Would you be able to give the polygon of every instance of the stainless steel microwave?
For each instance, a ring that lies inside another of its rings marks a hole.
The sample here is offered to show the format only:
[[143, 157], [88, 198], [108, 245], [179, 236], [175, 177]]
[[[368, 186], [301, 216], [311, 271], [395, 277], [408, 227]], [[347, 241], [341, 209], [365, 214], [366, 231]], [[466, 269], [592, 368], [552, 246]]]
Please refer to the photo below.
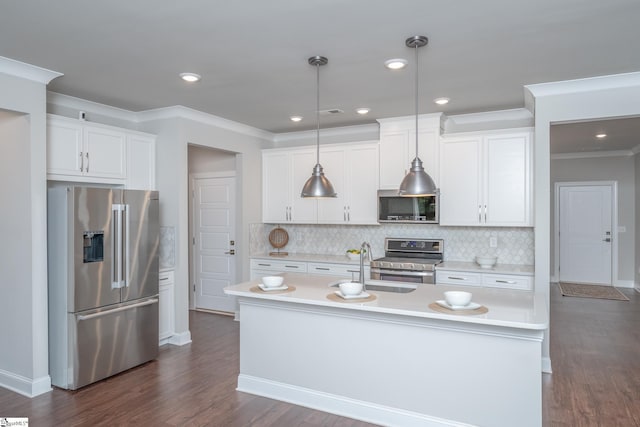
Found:
[[439, 223], [438, 195], [411, 197], [405, 197], [399, 196], [397, 190], [378, 190], [378, 222], [383, 223], [391, 222], [414, 223]]

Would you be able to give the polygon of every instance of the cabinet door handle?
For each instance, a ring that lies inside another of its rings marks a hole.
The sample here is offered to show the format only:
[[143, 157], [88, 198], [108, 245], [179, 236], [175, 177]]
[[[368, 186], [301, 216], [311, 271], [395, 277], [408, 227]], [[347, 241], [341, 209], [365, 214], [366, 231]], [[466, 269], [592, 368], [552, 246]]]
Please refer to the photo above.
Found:
[[484, 208], [484, 221], [486, 224], [487, 220], [487, 206], [485, 203]]
[[89, 153], [87, 152], [85, 153], [87, 162], [86, 168], [86, 172], [89, 172]]
[[516, 284], [517, 283], [516, 281], [506, 280], [495, 280], [496, 283], [512, 284]]
[[350, 206], [347, 206], [347, 219], [349, 223], [350, 221]]
[[83, 152], [80, 152], [80, 156], [81, 162], [80, 171], [83, 172], [84, 172], [84, 159]]
[[482, 208], [480, 204], [478, 207], [478, 220], [480, 224], [482, 222], [481, 215]]
[[345, 221], [347, 221], [346, 206], [343, 206], [343, 221], [347, 222]]

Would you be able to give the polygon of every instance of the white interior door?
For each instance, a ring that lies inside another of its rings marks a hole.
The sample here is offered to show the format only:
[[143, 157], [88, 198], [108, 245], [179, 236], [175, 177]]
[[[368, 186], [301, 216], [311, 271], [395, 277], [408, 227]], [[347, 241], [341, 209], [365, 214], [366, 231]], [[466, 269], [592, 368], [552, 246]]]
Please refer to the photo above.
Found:
[[612, 285], [612, 246], [613, 242], [612, 227], [612, 188], [608, 185], [596, 185], [572, 186], [561, 186], [559, 190], [559, 277], [560, 281]]
[[195, 308], [229, 312], [235, 312], [235, 299], [223, 293], [223, 289], [227, 286], [235, 283], [235, 177], [221, 177], [219, 178], [194, 178], [194, 219], [193, 223], [194, 243], [193, 255], [195, 262]]

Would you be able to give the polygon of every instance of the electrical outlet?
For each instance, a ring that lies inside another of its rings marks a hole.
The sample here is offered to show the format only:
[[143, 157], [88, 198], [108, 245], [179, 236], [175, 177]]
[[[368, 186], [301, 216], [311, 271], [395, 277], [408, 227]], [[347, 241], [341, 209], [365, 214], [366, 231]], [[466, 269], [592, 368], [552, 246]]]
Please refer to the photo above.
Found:
[[496, 248], [498, 245], [498, 241], [497, 237], [493, 236], [494, 237], [490, 237], [489, 242], [489, 246], [492, 248]]

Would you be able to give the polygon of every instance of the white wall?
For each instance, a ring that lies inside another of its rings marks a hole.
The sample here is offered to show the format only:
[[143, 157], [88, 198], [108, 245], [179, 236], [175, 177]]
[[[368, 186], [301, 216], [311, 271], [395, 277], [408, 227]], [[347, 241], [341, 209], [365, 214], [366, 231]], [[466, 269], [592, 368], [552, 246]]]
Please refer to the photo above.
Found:
[[0, 214], [0, 234], [2, 241], [0, 248], [0, 270], [2, 277], [0, 284], [0, 312], [2, 316], [0, 323], [0, 385], [30, 397], [51, 390], [48, 372], [47, 274], [46, 247], [46, 88], [45, 84], [0, 73], [0, 109], [4, 110], [0, 118], [0, 195], [3, 201], [3, 208]]
[[175, 294], [176, 304], [175, 323], [177, 344], [188, 342], [190, 338], [188, 319], [189, 295], [189, 237], [188, 230], [189, 216], [188, 177], [189, 168], [188, 153], [190, 144], [221, 150], [235, 154], [236, 158], [235, 166], [237, 181], [237, 188], [241, 194], [238, 216], [240, 218], [237, 239], [238, 262], [242, 265], [242, 276], [237, 280], [249, 280], [249, 223], [261, 221], [261, 148], [266, 141], [256, 136], [252, 136], [197, 121], [181, 118], [170, 119], [148, 120], [140, 124], [140, 129], [157, 135], [157, 185], [161, 200], [160, 209], [161, 225], [175, 227], [177, 252], [175, 273], [176, 283]]
[[[635, 173], [635, 231], [636, 229], [635, 238], [635, 244], [636, 252], [640, 251], [640, 155], [634, 155]], [[635, 258], [634, 271], [633, 278], [634, 276], [634, 284], [636, 289], [640, 291], [640, 257], [636, 256]]]
[[[626, 227], [626, 232], [620, 234], [613, 240], [618, 246], [618, 265], [612, 267], [618, 271], [614, 277], [623, 282], [630, 282], [634, 281], [635, 257], [635, 197], [636, 190], [635, 177], [635, 158], [630, 156], [620, 156], [616, 157], [581, 158], [571, 159], [559, 159], [551, 160], [551, 185], [553, 189], [556, 182], [603, 181], [618, 181], [618, 226]], [[550, 262], [552, 276], [556, 268], [554, 248], [556, 234], [552, 225], [551, 230]], [[556, 208], [553, 191], [550, 199], [552, 219]]]
[[[535, 255], [535, 290], [546, 295], [546, 300], [549, 301], [550, 278], [551, 217], [550, 142], [550, 126], [554, 123], [592, 119], [631, 116], [640, 116], [640, 102], [640, 73], [630, 73], [623, 75], [609, 76], [566, 82], [560, 82], [527, 86], [526, 88], [535, 100], [534, 173]], [[549, 342], [547, 333], [543, 348], [543, 357], [549, 364]]]

